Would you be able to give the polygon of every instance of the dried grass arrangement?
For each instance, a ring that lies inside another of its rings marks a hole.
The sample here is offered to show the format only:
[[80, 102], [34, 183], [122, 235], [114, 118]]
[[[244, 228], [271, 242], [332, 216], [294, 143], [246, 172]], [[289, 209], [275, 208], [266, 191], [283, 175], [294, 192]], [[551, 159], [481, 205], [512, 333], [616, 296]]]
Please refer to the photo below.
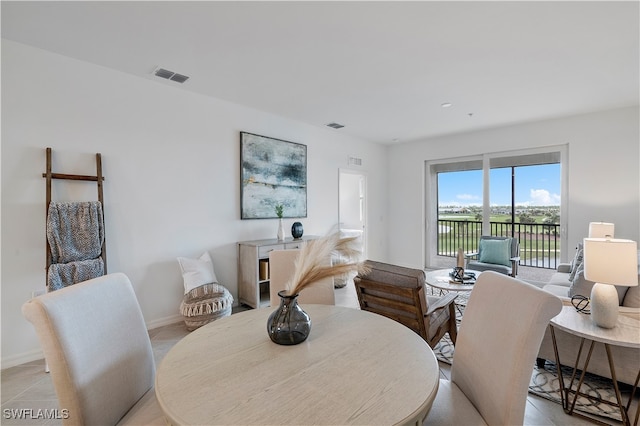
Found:
[[[333, 277], [354, 272], [359, 273], [366, 273], [367, 269], [362, 258], [362, 252], [359, 237], [342, 237], [339, 231], [321, 238], [307, 241], [301, 248], [295, 263], [295, 270], [293, 276], [286, 286], [286, 295], [290, 296], [298, 294], [302, 290], [327, 277]], [[329, 265], [327, 260], [337, 256], [346, 261]]]

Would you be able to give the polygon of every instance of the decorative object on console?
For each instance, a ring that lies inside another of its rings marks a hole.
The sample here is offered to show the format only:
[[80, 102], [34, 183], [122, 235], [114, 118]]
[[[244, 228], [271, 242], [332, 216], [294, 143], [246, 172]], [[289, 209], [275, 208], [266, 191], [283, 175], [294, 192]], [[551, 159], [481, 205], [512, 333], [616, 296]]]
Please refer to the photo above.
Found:
[[617, 322], [619, 301], [618, 294], [613, 285], [626, 286], [638, 286], [637, 242], [629, 240], [608, 238], [584, 238], [584, 274], [586, 279], [596, 282], [591, 291], [591, 319], [598, 326], [604, 328], [614, 328]]
[[241, 195], [241, 219], [254, 219], [275, 218], [272, 206], [279, 204], [285, 204], [288, 218], [301, 218], [307, 216], [307, 149], [306, 145], [257, 135], [241, 131]]
[[599, 222], [589, 222], [589, 229], [588, 238], [614, 238], [614, 232], [615, 226], [613, 223]]
[[[362, 254], [360, 245], [357, 237], [341, 237], [339, 231], [321, 238], [307, 241], [302, 244], [295, 262], [294, 274], [284, 290], [277, 293], [280, 298], [280, 305], [269, 317], [267, 323], [267, 331], [272, 341], [279, 344], [288, 345], [298, 344], [306, 340], [311, 329], [311, 321], [297, 302], [297, 297], [302, 290], [326, 278], [353, 272], [365, 272], [366, 268], [361, 258]], [[338, 263], [326, 262], [337, 253], [345, 259], [344, 263]]]
[[285, 237], [283, 222], [283, 212], [284, 206], [281, 204], [276, 204], [275, 208], [276, 214], [279, 219], [279, 225], [277, 235], [277, 240], [280, 241], [284, 241]]
[[292, 237], [295, 239], [300, 239], [303, 235], [303, 226], [301, 222], [294, 222], [291, 229]]

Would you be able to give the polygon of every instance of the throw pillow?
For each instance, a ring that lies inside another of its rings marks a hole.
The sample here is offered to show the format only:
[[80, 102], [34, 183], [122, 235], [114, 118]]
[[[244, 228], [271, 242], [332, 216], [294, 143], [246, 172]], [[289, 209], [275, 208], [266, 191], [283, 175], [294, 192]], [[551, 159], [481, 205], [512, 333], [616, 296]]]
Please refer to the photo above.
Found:
[[[592, 288], [595, 282], [587, 280], [584, 276], [584, 264], [582, 263], [578, 268], [576, 272], [575, 277], [569, 289], [569, 297], [572, 297], [576, 295], [581, 295], [588, 298], [590, 297]], [[629, 287], [623, 286], [614, 286], [618, 294], [618, 301], [619, 306], [622, 305]]]
[[184, 283], [185, 294], [191, 290], [204, 284], [217, 283], [217, 278], [215, 274], [211, 258], [208, 252], [206, 252], [197, 259], [193, 259], [182, 257], [178, 257], [177, 259], [181, 269]]
[[592, 287], [595, 283], [592, 281], [587, 280], [584, 276], [584, 266], [581, 262], [572, 272], [573, 277], [571, 285], [569, 289], [569, 297], [572, 297], [576, 295], [581, 295], [588, 298], [590, 297]]
[[[640, 286], [635, 286], [633, 287], [629, 287], [627, 291], [623, 300], [622, 306], [636, 308], [640, 308]], [[639, 283], [640, 281], [640, 275], [639, 277]]]
[[481, 239], [479, 245], [479, 261], [485, 263], [499, 264], [506, 266], [511, 266], [511, 238], [506, 239]]
[[577, 270], [582, 266], [584, 251], [583, 253], [582, 243], [580, 243], [576, 251], [575, 257], [574, 258], [572, 262], [572, 267], [571, 272], [569, 278], [570, 281], [573, 281], [577, 272]]

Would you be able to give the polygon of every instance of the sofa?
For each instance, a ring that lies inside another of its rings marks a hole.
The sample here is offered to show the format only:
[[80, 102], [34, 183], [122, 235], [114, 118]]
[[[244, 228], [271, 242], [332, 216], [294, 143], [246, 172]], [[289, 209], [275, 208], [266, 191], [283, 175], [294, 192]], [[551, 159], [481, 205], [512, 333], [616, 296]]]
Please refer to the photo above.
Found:
[[[582, 247], [580, 243], [572, 262], [559, 264], [556, 271], [542, 289], [559, 296], [565, 305], [572, 306], [571, 297], [575, 295], [590, 296], [590, 290], [594, 283], [584, 278], [582, 256]], [[640, 365], [640, 349], [626, 348], [611, 345], [616, 375], [619, 382], [633, 385], [637, 376]], [[640, 320], [640, 286], [632, 287], [617, 287], [620, 305], [619, 314]], [[580, 343], [580, 338], [557, 329], [555, 331], [560, 359], [563, 365], [574, 366]], [[604, 345], [596, 344], [588, 367], [587, 372], [601, 376], [611, 378], [609, 366]], [[542, 366], [546, 360], [556, 363], [550, 331], [547, 329], [538, 353], [538, 366]], [[584, 345], [582, 356], [583, 360], [588, 350], [588, 346]]]

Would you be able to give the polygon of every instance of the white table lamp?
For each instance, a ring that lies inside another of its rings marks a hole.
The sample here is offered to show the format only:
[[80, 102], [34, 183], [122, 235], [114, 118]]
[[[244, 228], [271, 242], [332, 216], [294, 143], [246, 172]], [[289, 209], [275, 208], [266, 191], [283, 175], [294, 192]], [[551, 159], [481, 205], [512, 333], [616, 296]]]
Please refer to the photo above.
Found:
[[638, 267], [637, 242], [629, 240], [608, 238], [584, 238], [584, 275], [587, 280], [596, 282], [592, 288], [590, 305], [592, 322], [603, 328], [614, 328], [617, 322], [619, 303], [617, 291], [613, 285], [638, 286]]
[[589, 229], [588, 238], [614, 238], [614, 230], [615, 226], [613, 223], [599, 222], [589, 222]]

